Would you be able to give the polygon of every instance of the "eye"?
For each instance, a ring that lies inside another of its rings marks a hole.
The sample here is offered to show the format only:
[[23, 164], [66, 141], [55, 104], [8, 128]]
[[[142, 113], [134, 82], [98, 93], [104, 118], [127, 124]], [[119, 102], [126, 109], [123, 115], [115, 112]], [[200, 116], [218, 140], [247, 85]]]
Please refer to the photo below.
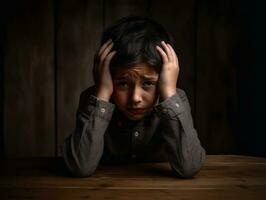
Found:
[[129, 86], [128, 82], [126, 81], [117, 81], [116, 84], [118, 87], [123, 89], [124, 88], [128, 88]]
[[144, 81], [143, 84], [143, 86], [147, 88], [152, 87], [156, 85], [156, 82], [152, 81]]

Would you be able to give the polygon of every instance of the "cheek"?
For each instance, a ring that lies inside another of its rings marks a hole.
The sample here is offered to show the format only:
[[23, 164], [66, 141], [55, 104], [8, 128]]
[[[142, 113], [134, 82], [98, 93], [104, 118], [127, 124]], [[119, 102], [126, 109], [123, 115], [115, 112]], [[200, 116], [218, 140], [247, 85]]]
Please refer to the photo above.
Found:
[[149, 104], [154, 104], [156, 102], [158, 95], [158, 94], [157, 90], [153, 89], [155, 90], [150, 91], [145, 94], [145, 101]]
[[126, 105], [127, 100], [127, 96], [126, 92], [114, 91], [113, 94], [113, 98], [116, 105], [121, 106], [122, 106]]

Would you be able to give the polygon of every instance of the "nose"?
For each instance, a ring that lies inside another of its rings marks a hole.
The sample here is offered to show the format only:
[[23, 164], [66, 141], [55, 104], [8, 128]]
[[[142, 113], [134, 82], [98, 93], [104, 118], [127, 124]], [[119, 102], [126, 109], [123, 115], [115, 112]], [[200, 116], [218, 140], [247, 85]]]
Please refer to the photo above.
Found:
[[131, 102], [135, 105], [141, 102], [142, 100], [142, 93], [140, 88], [136, 87], [132, 90], [131, 98]]

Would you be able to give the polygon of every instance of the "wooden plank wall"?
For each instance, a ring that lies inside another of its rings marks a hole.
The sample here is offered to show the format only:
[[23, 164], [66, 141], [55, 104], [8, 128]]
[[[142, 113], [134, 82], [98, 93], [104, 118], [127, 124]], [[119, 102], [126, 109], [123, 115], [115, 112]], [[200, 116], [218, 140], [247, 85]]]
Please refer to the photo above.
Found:
[[[4, 122], [3, 118], [4, 100], [4, 80], [3, 82], [4, 76], [4, 44], [3, 46], [5, 39], [5, 35], [3, 31], [0, 31], [0, 158], [4, 156], [4, 141], [3, 126], [3, 122]], [[2, 30], [5, 28], [3, 24], [0, 21], [0, 30]]]
[[6, 34], [6, 40], [2, 42], [1, 52], [4, 62], [0, 62], [1, 74], [1, 121], [0, 125], [1, 131], [0, 139], [3, 146], [0, 150], [0, 155], [6, 157], [45, 156], [60, 156], [64, 139], [75, 127], [75, 116], [80, 92], [93, 84], [91, 73], [94, 53], [100, 43], [100, 35], [104, 28], [123, 16], [132, 15], [139, 15], [151, 17], [161, 23], [173, 34], [180, 63], [180, 77], [177, 85], [186, 91], [189, 98], [196, 128], [203, 145], [209, 153], [229, 153], [234, 151], [234, 128], [231, 120], [234, 116], [236, 105], [234, 70], [229, 54], [235, 31], [232, 24], [228, 23], [233, 16], [228, 10], [232, 9], [231, 0], [222, 1], [216, 3], [192, 0], [183, 1], [169, 0], [164, 2], [157, 0], [74, 0], [62, 1], [42, 0], [25, 6], [7, 20], [6, 27], [1, 32], [1, 37]]
[[54, 99], [54, 57], [53, 7], [52, 0], [48, 0], [29, 4], [13, 16], [8, 23], [6, 27], [6, 35], [4, 67], [4, 81], [5, 85], [4, 94], [4, 109], [3, 113], [4, 119], [4, 129], [3, 134], [5, 147], [4, 152], [7, 157], [24, 156], [49, 156], [54, 155], [54, 126], [54, 108], [55, 104]]
[[196, 120], [196, 126], [201, 132], [200, 137], [209, 151], [209, 153], [213, 153], [220, 152], [229, 153], [235, 150], [235, 140], [237, 117], [236, 74], [236, 67], [232, 62], [232, 52], [235, 47], [236, 43], [237, 24], [234, 20], [234, 6], [233, 1], [202, 1], [197, 2], [197, 17], [198, 21], [197, 32], [197, 40], [196, 51], [197, 61], [195, 75], [196, 73], [196, 111], [194, 119]]

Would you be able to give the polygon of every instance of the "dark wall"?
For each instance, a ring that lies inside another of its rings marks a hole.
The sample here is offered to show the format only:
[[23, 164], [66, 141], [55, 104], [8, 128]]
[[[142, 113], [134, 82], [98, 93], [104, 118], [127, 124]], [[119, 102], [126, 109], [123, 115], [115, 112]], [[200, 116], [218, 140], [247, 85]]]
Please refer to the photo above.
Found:
[[247, 1], [242, 1], [239, 5], [240, 16], [239, 20], [241, 24], [241, 33], [239, 36], [241, 42], [239, 45], [239, 51], [234, 59], [234, 63], [238, 69], [237, 79], [239, 102], [239, 119], [240, 125], [237, 137], [238, 139], [239, 147], [244, 154], [266, 156], [266, 133], [265, 129], [266, 119], [266, 110], [265, 106], [266, 98], [265, 92], [266, 74], [266, 64], [265, 60], [266, 56], [266, 30], [265, 21], [266, 17], [265, 10], [266, 4], [261, 1]]
[[266, 152], [264, 131], [265, 113], [263, 89], [265, 66], [265, 29], [263, 24], [264, 16], [261, 4], [255, 2], [226, 0], [222, 1], [198, 0], [177, 1], [141, 0], [64, 0], [18, 1], [7, 1], [1, 5], [0, 58], [0, 100], [1, 105], [0, 110], [0, 157], [43, 156], [60, 156], [63, 140], [75, 127], [75, 113], [77, 108], [80, 92], [89, 86], [93, 84], [91, 71], [93, 62], [93, 55], [99, 44], [100, 35], [104, 28], [123, 16], [132, 15], [139, 15], [151, 17], [164, 25], [174, 37], [180, 64], [180, 74], [177, 86], [185, 90], [190, 101], [194, 123], [202, 143], [209, 154], [226, 154], [231, 153], [266, 156]]

